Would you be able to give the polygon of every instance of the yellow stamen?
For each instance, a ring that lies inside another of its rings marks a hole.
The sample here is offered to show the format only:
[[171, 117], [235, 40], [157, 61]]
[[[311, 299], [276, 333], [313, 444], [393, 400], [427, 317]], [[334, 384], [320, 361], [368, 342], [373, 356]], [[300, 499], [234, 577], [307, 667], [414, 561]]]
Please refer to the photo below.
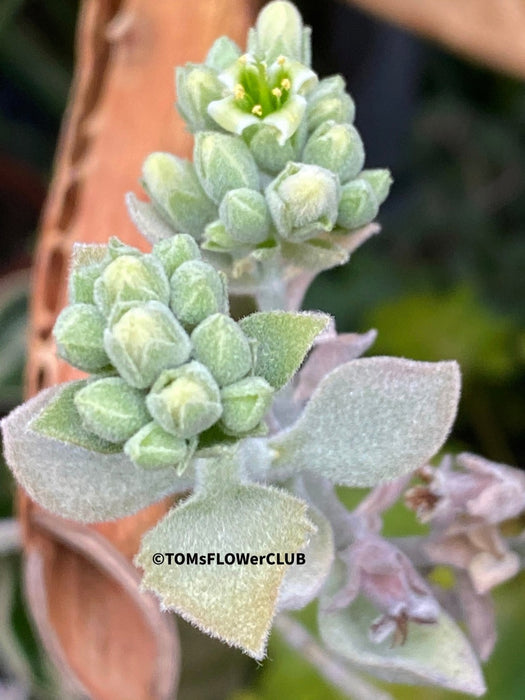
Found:
[[234, 90], [234, 98], [237, 100], [242, 100], [245, 96], [245, 90], [241, 83], [235, 85]]
[[258, 104], [254, 106], [251, 111], [254, 115], [261, 117], [262, 117], [263, 112], [262, 107], [260, 104]]
[[248, 59], [248, 55], [246, 54], [242, 55], [241, 55], [238, 60], [241, 64], [246, 64]]
[[291, 83], [289, 79], [288, 78], [284, 78], [281, 82], [281, 87], [285, 90], [290, 90], [291, 88]]
[[282, 66], [286, 61], [286, 60], [285, 56], [281, 55], [276, 59], [278, 64]]
[[282, 91], [280, 88], [276, 87], [274, 88], [273, 88], [271, 92], [275, 97], [280, 98], [282, 97]]

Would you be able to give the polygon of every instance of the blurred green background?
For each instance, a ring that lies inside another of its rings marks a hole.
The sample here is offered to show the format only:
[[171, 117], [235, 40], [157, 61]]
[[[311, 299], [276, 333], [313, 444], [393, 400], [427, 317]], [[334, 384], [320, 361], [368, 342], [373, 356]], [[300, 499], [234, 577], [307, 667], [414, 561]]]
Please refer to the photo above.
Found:
[[[306, 306], [334, 313], [340, 331], [364, 331], [373, 326], [380, 332], [372, 354], [389, 354], [424, 360], [458, 359], [464, 380], [459, 416], [449, 445], [478, 452], [494, 460], [522, 466], [525, 461], [525, 163], [525, 86], [519, 81], [470, 64], [415, 37], [333, 1], [299, 3], [306, 21], [314, 27], [314, 65], [321, 74], [344, 73], [358, 106], [357, 124], [367, 146], [367, 166], [390, 166], [396, 179], [390, 198], [380, 213], [383, 232], [357, 252], [348, 266], [320, 275], [307, 295]], [[0, 218], [3, 236], [0, 263], [0, 409], [3, 415], [21, 401], [30, 262], [39, 214], [51, 174], [54, 149], [72, 75], [74, 30], [78, 6], [76, 0], [0, 0]], [[181, 698], [227, 698], [231, 700], [270, 700], [278, 697], [317, 700], [341, 697], [274, 634], [267, 663], [259, 667], [182, 626], [187, 653]], [[8, 554], [0, 562], [0, 678], [15, 677], [32, 688], [32, 698], [54, 698], [57, 692], [23, 609], [17, 554]], [[500, 639], [486, 670], [489, 700], [525, 698], [525, 680], [519, 655], [525, 621], [520, 592], [525, 582], [522, 576], [496, 591]], [[0, 516], [12, 514], [13, 482], [0, 465]], [[392, 691], [397, 698], [454, 698], [454, 694], [441, 691], [397, 688]], [[412, 515], [399, 505], [389, 519], [400, 535], [414, 526]], [[310, 625], [315, 612], [307, 609], [301, 616]]]

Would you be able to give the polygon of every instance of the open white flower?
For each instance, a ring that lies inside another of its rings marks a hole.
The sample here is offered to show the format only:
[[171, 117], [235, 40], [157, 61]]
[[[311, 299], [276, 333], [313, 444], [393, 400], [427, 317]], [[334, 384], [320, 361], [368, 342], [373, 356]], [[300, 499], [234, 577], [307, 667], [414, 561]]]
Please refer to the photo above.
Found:
[[208, 106], [208, 114], [225, 130], [241, 135], [247, 127], [263, 123], [275, 127], [279, 133], [278, 141], [281, 146], [293, 135], [299, 126], [306, 108], [305, 96], [317, 83], [317, 76], [311, 69], [297, 61], [280, 56], [271, 65], [248, 54], [244, 54], [218, 76], [229, 93], [223, 99], [212, 101]]

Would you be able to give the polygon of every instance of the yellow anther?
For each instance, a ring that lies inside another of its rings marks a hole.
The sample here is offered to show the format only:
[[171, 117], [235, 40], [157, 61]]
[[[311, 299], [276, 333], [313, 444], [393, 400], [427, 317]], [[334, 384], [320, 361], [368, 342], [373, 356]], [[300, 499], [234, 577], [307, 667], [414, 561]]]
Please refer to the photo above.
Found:
[[242, 84], [239, 83], [235, 85], [234, 90], [234, 98], [237, 100], [242, 100], [245, 96], [245, 90]]
[[282, 90], [280, 88], [276, 87], [271, 90], [272, 95], [273, 95], [278, 98], [281, 98], [282, 94]]
[[286, 57], [282, 55], [281, 55], [276, 59], [278, 64], [282, 66], [286, 61]]
[[261, 117], [263, 113], [262, 106], [259, 104], [256, 105], [255, 104], [251, 111], [254, 115]]
[[284, 78], [281, 82], [281, 87], [285, 90], [290, 90], [291, 88], [291, 83], [289, 79], [288, 78]]
[[242, 64], [246, 64], [248, 60], [248, 54], [242, 54], [238, 59], [238, 61]]

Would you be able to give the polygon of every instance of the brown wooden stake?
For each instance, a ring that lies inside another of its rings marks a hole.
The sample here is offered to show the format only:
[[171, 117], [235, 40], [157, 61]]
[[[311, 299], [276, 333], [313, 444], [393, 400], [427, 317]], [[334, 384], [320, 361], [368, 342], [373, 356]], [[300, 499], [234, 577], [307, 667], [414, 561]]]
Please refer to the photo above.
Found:
[[[83, 375], [57, 359], [51, 333], [57, 314], [66, 303], [67, 273], [73, 242], [106, 242], [111, 234], [143, 249], [148, 247], [128, 219], [124, 204], [124, 194], [131, 190], [142, 196], [138, 181], [143, 160], [150, 151], [167, 150], [190, 158], [192, 141], [174, 107], [174, 66], [190, 61], [202, 61], [214, 38], [226, 33], [243, 45], [255, 10], [250, 0], [235, 3], [230, 0], [83, 0], [77, 38], [77, 66], [69, 106], [61, 136], [52, 184], [42, 220], [40, 238], [35, 261], [26, 392], [28, 397], [47, 386]], [[27, 593], [36, 623], [55, 662], [69, 668], [77, 686], [95, 700], [155, 700], [172, 696], [179, 676], [178, 640], [171, 618], [160, 613], [156, 602], [138, 592], [139, 575], [129, 561], [137, 550], [142, 533], [154, 524], [170, 504], [166, 500], [123, 520], [90, 527], [83, 527], [46, 513], [20, 491], [19, 510], [25, 536]]]

